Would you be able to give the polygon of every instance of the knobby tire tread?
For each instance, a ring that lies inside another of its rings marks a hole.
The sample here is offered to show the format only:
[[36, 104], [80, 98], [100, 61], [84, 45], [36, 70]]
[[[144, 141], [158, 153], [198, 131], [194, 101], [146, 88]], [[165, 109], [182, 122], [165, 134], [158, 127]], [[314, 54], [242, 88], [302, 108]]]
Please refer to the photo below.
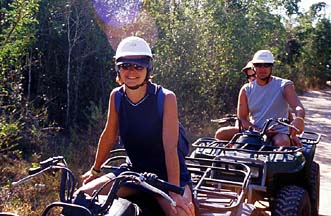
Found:
[[320, 171], [319, 164], [314, 161], [312, 163], [311, 169], [309, 173], [309, 187], [311, 203], [311, 215], [314, 216], [318, 216], [319, 204], [320, 186]]
[[311, 214], [311, 210], [309, 196], [308, 192], [304, 189], [300, 187], [293, 185], [289, 185], [284, 187], [278, 192], [278, 193], [274, 202], [274, 205], [272, 211], [272, 216], [310, 216]]

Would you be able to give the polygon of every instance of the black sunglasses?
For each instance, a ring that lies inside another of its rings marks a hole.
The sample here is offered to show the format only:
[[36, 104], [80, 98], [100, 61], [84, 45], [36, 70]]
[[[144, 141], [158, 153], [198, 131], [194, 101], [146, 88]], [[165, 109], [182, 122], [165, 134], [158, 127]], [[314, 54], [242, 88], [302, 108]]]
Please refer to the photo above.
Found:
[[249, 79], [255, 77], [256, 77], [256, 73], [250, 75], [246, 74], [246, 78]]
[[273, 64], [271, 63], [256, 63], [255, 62], [254, 67], [265, 67], [265, 68], [273, 66]]
[[119, 65], [118, 64], [119, 69], [128, 70], [133, 67], [135, 70], [140, 71], [144, 69], [145, 67], [140, 65], [129, 63], [124, 63]]

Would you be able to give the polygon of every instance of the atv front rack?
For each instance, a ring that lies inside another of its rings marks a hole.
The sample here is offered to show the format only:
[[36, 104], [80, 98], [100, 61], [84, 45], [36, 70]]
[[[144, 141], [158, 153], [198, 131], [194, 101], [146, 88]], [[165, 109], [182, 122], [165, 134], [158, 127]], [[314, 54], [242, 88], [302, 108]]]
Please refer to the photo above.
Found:
[[303, 144], [311, 145], [315, 145], [319, 143], [321, 138], [321, 134], [313, 132], [305, 131], [299, 136], [299, 138]]
[[282, 172], [286, 173], [289, 170], [299, 169], [303, 167], [306, 162], [302, 153], [304, 149], [294, 146], [284, 147], [286, 146], [279, 147], [266, 144], [246, 143], [232, 142], [219, 140], [212, 138], [200, 138], [191, 145], [196, 148], [191, 156], [194, 158], [201, 158], [212, 159], [216, 157], [219, 157], [226, 161], [246, 164], [251, 168], [252, 176], [252, 183], [263, 186], [266, 179], [266, 170], [269, 169], [273, 170], [274, 164], [283, 164], [277, 168], [277, 172]]
[[[244, 164], [240, 164], [224, 161], [220, 158], [208, 159], [186, 157], [186, 164], [191, 174], [191, 178], [193, 183], [193, 193], [200, 215], [211, 213], [217, 213], [223, 215], [245, 215], [243, 206], [250, 179], [250, 168]], [[254, 209], [251, 205], [250, 209]]]

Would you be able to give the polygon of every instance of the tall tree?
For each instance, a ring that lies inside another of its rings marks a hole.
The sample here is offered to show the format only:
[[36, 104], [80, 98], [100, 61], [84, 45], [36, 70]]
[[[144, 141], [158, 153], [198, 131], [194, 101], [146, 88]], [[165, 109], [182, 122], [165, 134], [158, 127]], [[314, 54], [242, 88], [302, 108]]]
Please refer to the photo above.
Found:
[[331, 54], [330, 52], [331, 48], [330, 44], [331, 40], [331, 20], [326, 18], [326, 14], [322, 12], [326, 5], [324, 2], [320, 2], [311, 6], [309, 11], [303, 14], [301, 14], [296, 18], [297, 23], [294, 27], [288, 30], [293, 36], [291, 54], [295, 53], [295, 58], [288, 64], [292, 64], [292, 71], [295, 71], [296, 78], [302, 80], [298, 83], [301, 88], [318, 87], [324, 86], [326, 80], [330, 80], [331, 74], [330, 66], [331, 62]]
[[27, 104], [23, 94], [23, 81], [25, 69], [31, 65], [31, 62], [25, 62], [24, 59], [29, 56], [30, 46], [33, 42], [35, 38], [35, 34], [36, 30], [35, 25], [37, 22], [35, 15], [38, 9], [39, 4], [39, 0], [18, 0], [14, 1], [1, 1], [0, 22], [0, 141], [0, 152], [3, 151], [9, 150], [22, 143], [22, 138], [32, 139], [32, 137], [27, 137], [27, 134], [31, 129], [26, 121], [30, 118], [30, 114], [27, 108]]

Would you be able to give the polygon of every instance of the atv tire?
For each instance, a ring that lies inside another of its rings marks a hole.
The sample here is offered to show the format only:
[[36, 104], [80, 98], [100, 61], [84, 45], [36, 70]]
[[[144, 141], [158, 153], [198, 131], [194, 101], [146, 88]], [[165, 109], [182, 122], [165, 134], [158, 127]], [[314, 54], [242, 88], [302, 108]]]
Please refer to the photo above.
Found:
[[313, 161], [311, 166], [311, 170], [309, 172], [309, 176], [308, 174], [309, 179], [309, 183], [308, 188], [310, 196], [311, 206], [311, 215], [314, 216], [318, 216], [319, 204], [320, 186], [320, 171], [319, 164]]
[[289, 185], [284, 187], [278, 192], [278, 193], [274, 201], [274, 203], [272, 211], [272, 216], [310, 216], [311, 214], [311, 208], [309, 196], [308, 192], [304, 189], [300, 187], [293, 185]]

